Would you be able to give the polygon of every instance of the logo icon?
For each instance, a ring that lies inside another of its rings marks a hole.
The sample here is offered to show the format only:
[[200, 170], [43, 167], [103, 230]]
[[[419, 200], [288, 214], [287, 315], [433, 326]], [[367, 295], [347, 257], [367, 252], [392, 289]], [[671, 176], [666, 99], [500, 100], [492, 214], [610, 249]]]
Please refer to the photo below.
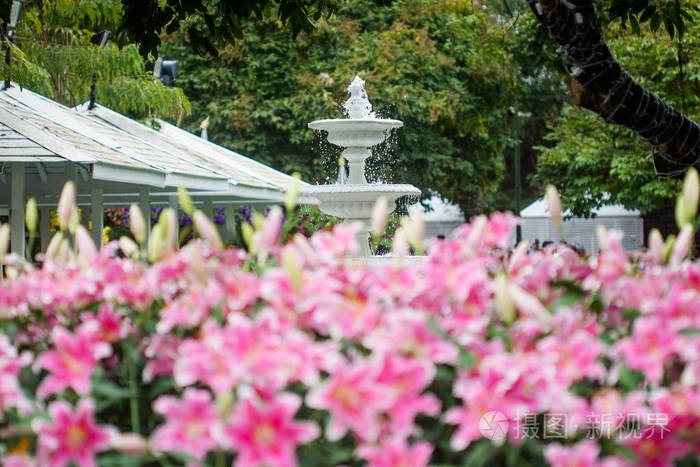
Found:
[[504, 414], [498, 411], [489, 411], [482, 415], [479, 421], [479, 429], [482, 436], [493, 441], [501, 441], [506, 438], [508, 431], [509, 424], [508, 420]]

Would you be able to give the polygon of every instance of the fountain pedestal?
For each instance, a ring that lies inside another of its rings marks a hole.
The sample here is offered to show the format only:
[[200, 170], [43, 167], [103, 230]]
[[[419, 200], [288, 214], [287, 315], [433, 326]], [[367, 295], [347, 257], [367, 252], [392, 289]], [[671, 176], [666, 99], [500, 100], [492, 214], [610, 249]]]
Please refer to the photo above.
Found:
[[342, 218], [349, 222], [361, 222], [361, 227], [357, 234], [359, 249], [359, 256], [366, 257], [370, 256], [368, 237], [370, 216], [377, 198], [384, 197], [388, 200], [389, 212], [394, 211], [396, 199], [406, 196], [417, 196], [421, 193], [416, 187], [406, 184], [368, 184], [365, 177], [365, 161], [371, 154], [371, 147], [381, 143], [388, 137], [393, 129], [403, 126], [403, 122], [397, 120], [376, 118], [366, 94], [363, 80], [356, 76], [348, 89], [351, 95], [344, 107], [350, 118], [320, 120], [309, 123], [309, 128], [327, 131], [327, 139], [330, 143], [345, 148], [341, 154], [348, 162], [349, 173], [347, 184], [322, 185], [303, 188], [299, 193], [318, 199], [320, 210], [327, 214]]

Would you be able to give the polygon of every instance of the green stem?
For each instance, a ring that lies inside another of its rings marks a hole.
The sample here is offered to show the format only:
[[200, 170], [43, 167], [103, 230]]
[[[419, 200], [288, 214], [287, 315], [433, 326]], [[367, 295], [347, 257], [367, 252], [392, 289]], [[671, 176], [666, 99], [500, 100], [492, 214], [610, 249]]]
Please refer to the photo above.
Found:
[[215, 463], [216, 467], [225, 467], [226, 465], [226, 452], [224, 451], [219, 451], [215, 452]]
[[135, 433], [140, 433], [139, 405], [138, 398], [138, 387], [136, 379], [136, 370], [133, 359], [127, 356], [129, 371], [129, 385], [131, 394], [130, 401], [130, 411], [132, 430]]
[[35, 232], [30, 232], [29, 235], [29, 240], [26, 252], [25, 251], [26, 259], [30, 262], [32, 262], [32, 253], [35, 241], [36, 236]]

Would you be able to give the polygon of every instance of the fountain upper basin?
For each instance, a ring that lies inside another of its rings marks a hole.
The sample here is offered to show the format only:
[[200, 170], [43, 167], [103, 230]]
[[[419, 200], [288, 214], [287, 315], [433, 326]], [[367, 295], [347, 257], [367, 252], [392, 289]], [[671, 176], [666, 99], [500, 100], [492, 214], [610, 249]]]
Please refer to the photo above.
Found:
[[390, 212], [395, 208], [395, 201], [404, 196], [417, 196], [421, 193], [419, 189], [409, 184], [344, 184], [336, 185], [322, 185], [300, 188], [300, 194], [316, 198], [319, 202], [319, 208], [327, 214], [348, 219], [368, 219], [377, 198], [384, 196], [390, 202]]
[[354, 119], [328, 119], [315, 121], [308, 124], [309, 128], [316, 130], [324, 130], [328, 132], [327, 140], [331, 143], [345, 148], [352, 147], [357, 147], [368, 148], [381, 143], [387, 138], [389, 130], [403, 126], [403, 122], [398, 120], [386, 119]]

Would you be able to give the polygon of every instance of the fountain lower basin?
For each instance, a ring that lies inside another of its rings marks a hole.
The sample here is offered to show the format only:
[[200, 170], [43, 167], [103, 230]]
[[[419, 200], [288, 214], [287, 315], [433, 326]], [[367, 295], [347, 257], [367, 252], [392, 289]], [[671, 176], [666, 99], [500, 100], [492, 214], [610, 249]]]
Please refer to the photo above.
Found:
[[312, 197], [318, 200], [320, 209], [327, 214], [348, 219], [363, 220], [369, 219], [373, 207], [377, 199], [383, 196], [389, 201], [389, 213], [395, 209], [395, 200], [405, 196], [420, 196], [420, 189], [408, 184], [345, 184], [343, 185], [322, 185], [305, 187], [300, 190], [300, 195]]
[[378, 198], [385, 197], [388, 202], [388, 213], [393, 212], [396, 206], [396, 201], [404, 196], [418, 197], [421, 193], [419, 189], [409, 184], [344, 184], [340, 185], [323, 185], [300, 188], [300, 195], [314, 198], [318, 200], [320, 210], [326, 214], [342, 218], [348, 223], [360, 222], [360, 227], [356, 234], [356, 240], [359, 248], [358, 255], [362, 257], [369, 257], [371, 254], [368, 241], [370, 228], [370, 219], [373, 208]]

